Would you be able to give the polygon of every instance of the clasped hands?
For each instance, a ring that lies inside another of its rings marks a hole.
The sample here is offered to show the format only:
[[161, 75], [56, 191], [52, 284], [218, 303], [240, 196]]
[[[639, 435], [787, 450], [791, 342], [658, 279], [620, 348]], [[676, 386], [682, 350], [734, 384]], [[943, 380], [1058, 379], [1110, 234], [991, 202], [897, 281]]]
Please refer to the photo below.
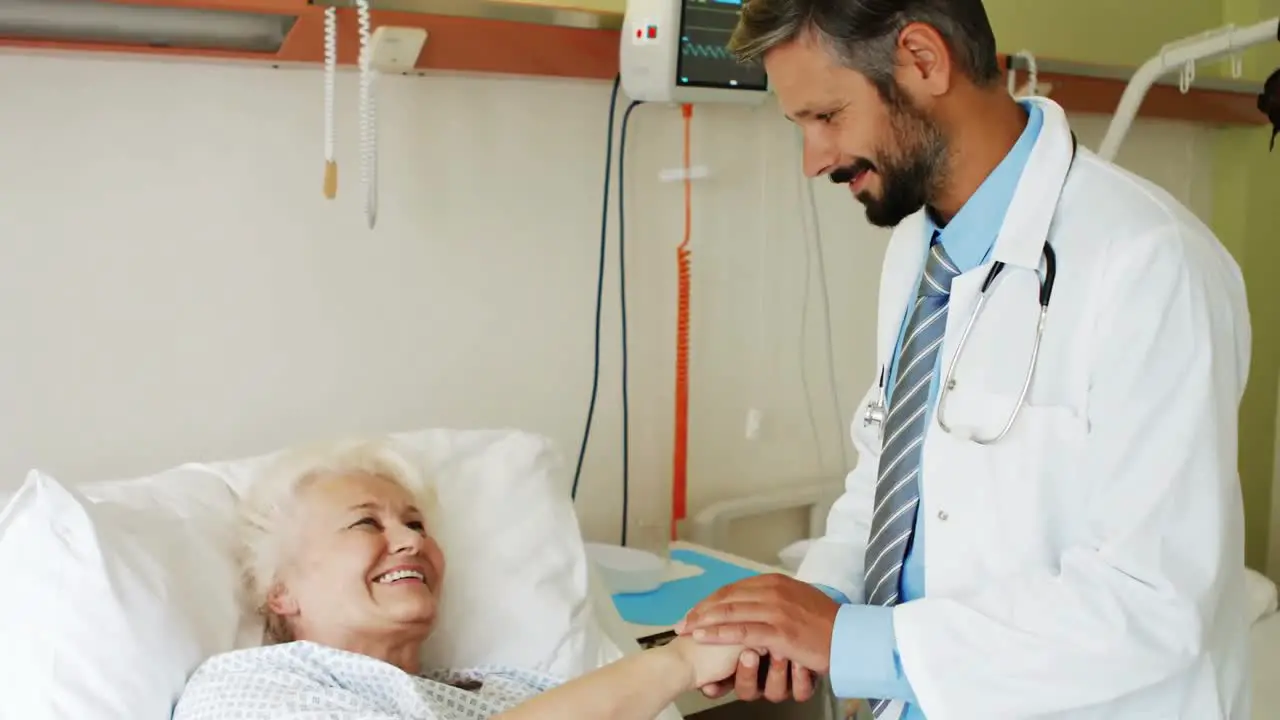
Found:
[[[718, 682], [702, 686], [701, 690], [707, 697], [718, 698], [732, 690], [740, 699], [750, 701], [762, 697], [775, 703], [793, 698], [802, 703], [814, 695], [817, 675], [828, 673], [832, 632], [839, 604], [818, 588], [785, 575], [770, 574], [749, 578], [724, 587], [694, 607], [675, 628], [677, 634], [704, 644], [743, 646], [735, 673]], [[763, 687], [759, 681], [759, 668], [766, 655], [769, 666]]]

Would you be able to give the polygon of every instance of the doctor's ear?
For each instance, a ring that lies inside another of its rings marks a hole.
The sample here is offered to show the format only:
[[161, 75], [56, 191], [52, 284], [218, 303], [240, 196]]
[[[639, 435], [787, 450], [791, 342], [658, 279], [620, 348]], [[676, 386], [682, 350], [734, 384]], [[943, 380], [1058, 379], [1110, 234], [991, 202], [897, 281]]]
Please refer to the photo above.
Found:
[[896, 58], [898, 80], [900, 85], [914, 94], [933, 96], [943, 96], [951, 87], [954, 64], [946, 41], [932, 25], [917, 22], [908, 24], [898, 35]]

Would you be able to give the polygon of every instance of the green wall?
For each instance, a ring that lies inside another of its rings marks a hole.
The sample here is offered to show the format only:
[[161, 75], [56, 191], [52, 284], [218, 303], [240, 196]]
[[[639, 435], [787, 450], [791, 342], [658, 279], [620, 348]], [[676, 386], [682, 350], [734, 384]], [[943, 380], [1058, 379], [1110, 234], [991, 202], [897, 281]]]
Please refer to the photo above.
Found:
[[[1214, 193], [1213, 227], [1242, 266], [1249, 295], [1254, 347], [1249, 383], [1241, 410], [1240, 467], [1245, 497], [1249, 565], [1262, 571], [1266, 567], [1271, 521], [1277, 435], [1277, 397], [1280, 380], [1280, 297], [1276, 293], [1278, 281], [1271, 275], [1280, 271], [1280, 152], [1268, 152], [1270, 127], [1263, 129], [1224, 129], [1219, 131], [1214, 156]], [[1223, 21], [1245, 25], [1280, 14], [1280, 0], [1224, 0]], [[1280, 43], [1255, 48], [1246, 54], [1244, 71], [1247, 78], [1263, 80], [1280, 65]]]
[[[1280, 271], [1280, 150], [1268, 154], [1269, 129], [1220, 128], [1214, 152], [1214, 191], [1213, 228], [1241, 265], [1248, 288], [1254, 346], [1249, 383], [1241, 410], [1240, 467], [1246, 512], [1247, 557], [1249, 565], [1262, 571], [1266, 564], [1272, 512], [1272, 487], [1275, 476], [1277, 398], [1280, 382], [1280, 279], [1268, 275]], [[1026, 48], [1039, 57], [1135, 67], [1154, 55], [1164, 43], [1220, 27], [1229, 21], [1243, 26], [1280, 14], [1280, 0], [985, 0], [1002, 51], [1015, 52]], [[1261, 81], [1280, 64], [1279, 43], [1252, 49], [1245, 56], [1245, 77]], [[1228, 64], [1199, 66], [1197, 74], [1228, 74]]]
[[1025, 49], [1040, 57], [1104, 64], [1137, 66], [1151, 57], [1162, 45], [1171, 40], [1199, 33], [1222, 24], [1223, 11], [1219, 0], [984, 0], [1001, 51], [1015, 52]]

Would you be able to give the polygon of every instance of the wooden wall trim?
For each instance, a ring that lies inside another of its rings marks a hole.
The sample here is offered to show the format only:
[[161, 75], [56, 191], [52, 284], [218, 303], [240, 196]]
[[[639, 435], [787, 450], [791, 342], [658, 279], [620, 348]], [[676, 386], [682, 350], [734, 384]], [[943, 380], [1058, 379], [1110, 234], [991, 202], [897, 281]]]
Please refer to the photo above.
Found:
[[[395, 25], [425, 28], [429, 37], [415, 69], [424, 72], [457, 72], [609, 80], [618, 73], [619, 30], [585, 29], [504, 20], [384, 11], [372, 12], [372, 25]], [[124, 53], [154, 58], [236, 60], [275, 65], [290, 64], [316, 65], [323, 62], [324, 9], [304, 0], [111, 0], [122, 3], [291, 15], [297, 19], [277, 53], [256, 53], [184, 48], [150, 47], [0, 37], [0, 48]], [[1215, 125], [1263, 125], [1268, 121], [1256, 108], [1255, 94], [1243, 91], [1193, 87], [1186, 95], [1174, 86], [1156, 85], [1149, 90], [1138, 117], [1187, 121]], [[1127, 77], [1098, 77], [1082, 72], [1041, 72], [1038, 79], [1053, 86], [1048, 95], [1070, 112], [1113, 114], [1127, 83]], [[351, 8], [339, 9], [339, 63], [346, 67], [355, 64], [358, 52], [356, 14]]]
[[[415, 68], [424, 71], [473, 72], [571, 78], [612, 79], [618, 72], [620, 33], [615, 30], [582, 29], [509, 21], [438, 15], [376, 11], [371, 14], [371, 24], [424, 28], [429, 36]], [[323, 63], [324, 19], [322, 10], [313, 10], [300, 16], [278, 55], [282, 62]], [[358, 29], [355, 12], [343, 9], [338, 12], [338, 63], [353, 66], [358, 60]]]

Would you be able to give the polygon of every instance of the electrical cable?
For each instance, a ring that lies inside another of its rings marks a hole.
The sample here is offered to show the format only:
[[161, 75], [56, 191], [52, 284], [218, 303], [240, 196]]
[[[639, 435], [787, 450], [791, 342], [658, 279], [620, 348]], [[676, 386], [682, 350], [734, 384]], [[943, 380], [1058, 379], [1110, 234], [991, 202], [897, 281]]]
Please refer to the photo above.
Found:
[[691, 251], [689, 247], [691, 239], [691, 129], [693, 109], [691, 104], [686, 103], [681, 106], [683, 122], [683, 148], [682, 153], [684, 217], [682, 241], [677, 249], [678, 295], [676, 378], [673, 459], [671, 540], [677, 539], [677, 523], [687, 516], [687, 480], [688, 432], [690, 320], [691, 290]]
[[[840, 402], [836, 377], [830, 307], [830, 296], [821, 229], [815, 194], [811, 183], [801, 175], [800, 180], [801, 201], [806, 203], [808, 212], [802, 218], [806, 270], [801, 321], [801, 378], [805, 396], [806, 407], [815, 444], [818, 449], [820, 467], [826, 464], [819, 436], [818, 425], [809, 386], [805, 361], [807, 314], [810, 292], [811, 264], [812, 260], [809, 242], [809, 221], [813, 226], [812, 230], [816, 243], [816, 252], [826, 337], [828, 379], [833, 408], [835, 413], [842, 471], [848, 471], [849, 461], [845, 442], [846, 434], [846, 424]], [[798, 131], [795, 136], [799, 151], [803, 154], [803, 137]]]
[[585, 456], [592, 426], [599, 385], [601, 320], [603, 305], [603, 289], [605, 262], [607, 253], [607, 236], [614, 127], [618, 93], [620, 88], [620, 74], [615, 76], [613, 82], [608, 113], [608, 126], [606, 134], [606, 154], [603, 189], [602, 213], [600, 234], [594, 336], [594, 356], [591, 392], [586, 421], [571, 490], [571, 499], [576, 500]]
[[755, 324], [754, 355], [752, 401], [758, 408], [766, 386], [762, 379], [771, 372], [773, 364], [766, 365], [764, 359], [766, 344], [766, 304], [768, 279], [772, 277], [767, 259], [770, 235], [770, 209], [776, 208], [770, 181], [771, 177], [771, 149], [765, 112], [757, 112], [757, 133], [759, 145], [758, 154], [761, 159], [760, 178], [760, 195], [758, 200], [760, 237], [756, 250], [756, 271], [757, 291], [756, 306], [757, 320]]
[[826, 335], [826, 348], [829, 384], [833, 408], [835, 416], [843, 472], [850, 469], [845, 440], [845, 423], [843, 411], [841, 407], [836, 376], [830, 306], [830, 295], [819, 215], [812, 183], [802, 180], [806, 186], [809, 203], [809, 210], [812, 218], [819, 278], [822, 291], [822, 304]]
[[[600, 356], [604, 274], [607, 255], [609, 192], [612, 175], [613, 138], [620, 81], [620, 74], [615, 76], [611, 90], [606, 137], [606, 156], [602, 200], [602, 211], [596, 296], [593, 373], [592, 386], [586, 422], [571, 489], [571, 499], [576, 500], [592, 426], [598, 393], [601, 363]], [[624, 165], [627, 133], [631, 112], [642, 103], [633, 100], [623, 114], [619, 143], [618, 172], [619, 284], [621, 324], [622, 372], [621, 384], [623, 421], [622, 440], [622, 511], [621, 544], [626, 545], [629, 514], [629, 415], [627, 317], [626, 311]]]
[[[811, 250], [809, 239], [808, 214], [803, 214], [802, 219], [802, 230], [801, 239], [804, 250], [805, 273], [802, 294], [802, 303], [800, 323], [799, 352], [800, 375], [808, 419], [818, 457], [819, 467], [825, 467], [825, 457], [819, 431], [808, 377], [807, 360], [807, 337], [808, 315], [811, 291], [812, 265]], [[805, 191], [809, 186], [807, 179], [801, 174], [800, 179], [800, 201], [804, 202]]]
[[360, 43], [359, 63], [360, 79], [359, 111], [360, 119], [361, 173], [366, 190], [366, 217], [370, 230], [375, 226], [377, 215], [377, 169], [376, 104], [375, 100], [377, 72], [372, 66], [372, 33], [369, 0], [356, 0]]
[[618, 166], [618, 227], [619, 283], [621, 330], [621, 362], [622, 426], [622, 454], [623, 458], [621, 542], [622, 547], [627, 545], [629, 510], [629, 413], [627, 329], [625, 263], [625, 166], [627, 134], [631, 114], [643, 101], [632, 101], [624, 112], [620, 134]]
[[325, 166], [323, 192], [326, 198], [331, 199], [336, 198], [338, 173], [335, 157], [335, 112], [337, 37], [337, 8], [329, 5], [325, 10], [324, 63], [324, 147]]

